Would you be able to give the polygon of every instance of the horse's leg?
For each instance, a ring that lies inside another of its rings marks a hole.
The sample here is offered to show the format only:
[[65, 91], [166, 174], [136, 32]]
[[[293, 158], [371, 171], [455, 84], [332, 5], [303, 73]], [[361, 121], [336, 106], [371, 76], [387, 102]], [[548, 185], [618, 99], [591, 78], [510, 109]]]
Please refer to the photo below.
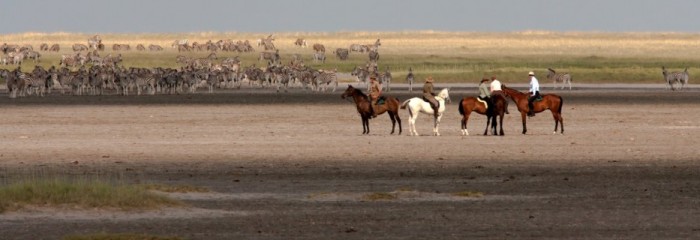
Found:
[[526, 125], [526, 114], [527, 116], [526, 112], [522, 111], [521, 110], [521, 114], [523, 129], [522, 134], [526, 134], [527, 130]]
[[411, 131], [411, 135], [414, 136], [419, 136], [419, 135], [416, 130], [415, 124], [417, 119], [418, 113], [413, 113], [415, 112], [411, 111], [408, 113], [410, 114], [409, 123], [409, 127]]
[[389, 116], [392, 123], [392, 129], [390, 134], [393, 134], [395, 129], [396, 122], [395, 117], [393, 112], [389, 111], [387, 111]]
[[491, 116], [487, 115], [486, 114], [487, 120], [486, 127], [483, 135], [485, 136], [488, 135], [488, 130], [490, 126], [491, 120]]
[[442, 114], [443, 113], [439, 113], [438, 117], [436, 119], [435, 117], [434, 134], [436, 136], [440, 136], [439, 129], [439, 125], [441, 120]]
[[462, 133], [462, 135], [468, 136], [469, 135], [467, 126], [468, 122], [468, 117], [469, 119], [470, 112], [469, 112], [465, 110], [461, 123]]
[[496, 114], [494, 114], [492, 120], [492, 124], [491, 129], [492, 127], [492, 135], [496, 136], [498, 135], [497, 128], [498, 124], [497, 119], [498, 115]]
[[498, 115], [500, 115], [500, 135], [503, 136], [504, 136], [503, 124], [504, 112], [502, 112]]
[[362, 118], [363, 134], [364, 136], [364, 134], [368, 134], [369, 132], [368, 125], [368, 121], [367, 117], [363, 116], [360, 118]]

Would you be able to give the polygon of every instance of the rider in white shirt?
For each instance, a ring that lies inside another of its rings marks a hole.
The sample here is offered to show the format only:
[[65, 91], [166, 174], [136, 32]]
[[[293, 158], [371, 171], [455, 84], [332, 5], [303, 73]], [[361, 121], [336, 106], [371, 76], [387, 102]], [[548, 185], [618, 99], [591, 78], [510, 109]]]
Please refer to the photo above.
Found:
[[[490, 86], [491, 100], [493, 103], [493, 98], [497, 95], [501, 95], [505, 100], [505, 96], [502, 91], [502, 85], [500, 81], [495, 78], [497, 77], [493, 76], [492, 75], [491, 80], [492, 80]], [[506, 99], [505, 104], [505, 113], [508, 114], [509, 114], [508, 109], [508, 102]]]
[[528, 104], [529, 108], [528, 115], [529, 117], [535, 116], [533, 102], [536, 99], [540, 97], [539, 88], [539, 83], [537, 79], [534, 75], [534, 72], [530, 71], [528, 75], [529, 75], [530, 81], [529, 86], [530, 84], [530, 94], [531, 94], [528, 100]]

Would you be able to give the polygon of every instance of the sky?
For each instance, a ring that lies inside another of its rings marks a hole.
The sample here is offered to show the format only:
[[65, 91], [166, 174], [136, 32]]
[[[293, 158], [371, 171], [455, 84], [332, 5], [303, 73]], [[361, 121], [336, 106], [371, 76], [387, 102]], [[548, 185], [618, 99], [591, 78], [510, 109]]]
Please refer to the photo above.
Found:
[[700, 32], [700, 1], [693, 0], [466, 0], [242, 0], [58, 0], [2, 0], [3, 11], [0, 15], [0, 34], [32, 32], [119, 33], [165, 33], [188, 32], [326, 32], [349, 31], [404, 31], [421, 30], [487, 32], [504, 32], [538, 30], [549, 31], [653, 32]]

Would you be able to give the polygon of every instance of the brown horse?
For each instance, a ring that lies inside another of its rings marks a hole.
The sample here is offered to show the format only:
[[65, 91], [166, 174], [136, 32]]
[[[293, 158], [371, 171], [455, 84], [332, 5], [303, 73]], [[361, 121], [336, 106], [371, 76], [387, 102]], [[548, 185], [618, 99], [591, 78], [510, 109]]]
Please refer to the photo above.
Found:
[[[350, 85], [340, 97], [344, 99], [348, 97], [352, 97], [356, 105], [358, 113], [360, 114], [363, 126], [363, 134], [370, 134], [369, 120], [372, 116], [370, 106], [371, 103], [368, 96], [364, 94], [361, 90], [355, 88]], [[398, 122], [399, 128], [399, 134], [403, 133], [402, 132], [401, 120], [398, 113], [400, 103], [398, 99], [394, 97], [385, 97], [384, 104], [376, 106], [377, 115], [384, 114], [382, 113], [387, 112], [392, 122], [392, 129], [391, 134], [393, 134], [395, 128], [396, 122]]]
[[476, 97], [466, 97], [461, 100], [458, 108], [459, 112], [463, 117], [461, 123], [462, 131], [462, 135], [469, 135], [467, 127], [468, 120], [471, 113], [474, 112], [487, 116], [487, 121], [486, 128], [483, 135], [488, 135], [489, 123], [491, 123], [491, 127], [493, 131], [493, 135], [499, 135], [496, 130], [498, 124], [495, 119], [500, 116], [500, 136], [504, 135], [503, 124], [503, 119], [506, 108], [506, 99], [500, 95], [492, 96], [493, 103], [490, 110], [486, 108], [485, 103], [478, 101]]
[[[563, 103], [563, 98], [557, 95], [553, 94], [545, 94], [541, 96], [542, 100], [533, 102], [534, 108], [534, 112], [537, 113], [550, 109], [554, 119], [555, 123], [554, 135], [557, 133], [558, 124], [561, 123], [561, 135], [564, 131], [563, 117], [561, 116]], [[502, 87], [503, 92], [513, 100], [517, 106], [518, 109], [521, 114], [523, 129], [522, 133], [524, 134], [527, 132], [526, 121], [526, 116], [529, 109], [528, 102], [529, 94], [520, 92], [514, 89], [509, 88], [504, 85]]]

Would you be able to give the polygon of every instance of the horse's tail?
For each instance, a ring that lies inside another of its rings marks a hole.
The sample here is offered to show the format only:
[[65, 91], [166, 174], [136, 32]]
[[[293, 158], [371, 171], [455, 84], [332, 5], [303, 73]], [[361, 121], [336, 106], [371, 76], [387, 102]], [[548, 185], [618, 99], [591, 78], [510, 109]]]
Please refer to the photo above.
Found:
[[563, 113], [562, 112], [563, 106], [563, 99], [560, 95], [559, 97], [558, 95], [560, 102], [558, 109], [559, 114]]
[[458, 112], [459, 110], [460, 115], [464, 115], [464, 111], [463, 104], [462, 104], [465, 99], [461, 99], [463, 100], [460, 100], [458, 107]]
[[408, 103], [408, 101], [409, 103], [411, 99], [409, 99], [405, 101], [401, 104], [400, 109], [406, 109], [406, 107]]

